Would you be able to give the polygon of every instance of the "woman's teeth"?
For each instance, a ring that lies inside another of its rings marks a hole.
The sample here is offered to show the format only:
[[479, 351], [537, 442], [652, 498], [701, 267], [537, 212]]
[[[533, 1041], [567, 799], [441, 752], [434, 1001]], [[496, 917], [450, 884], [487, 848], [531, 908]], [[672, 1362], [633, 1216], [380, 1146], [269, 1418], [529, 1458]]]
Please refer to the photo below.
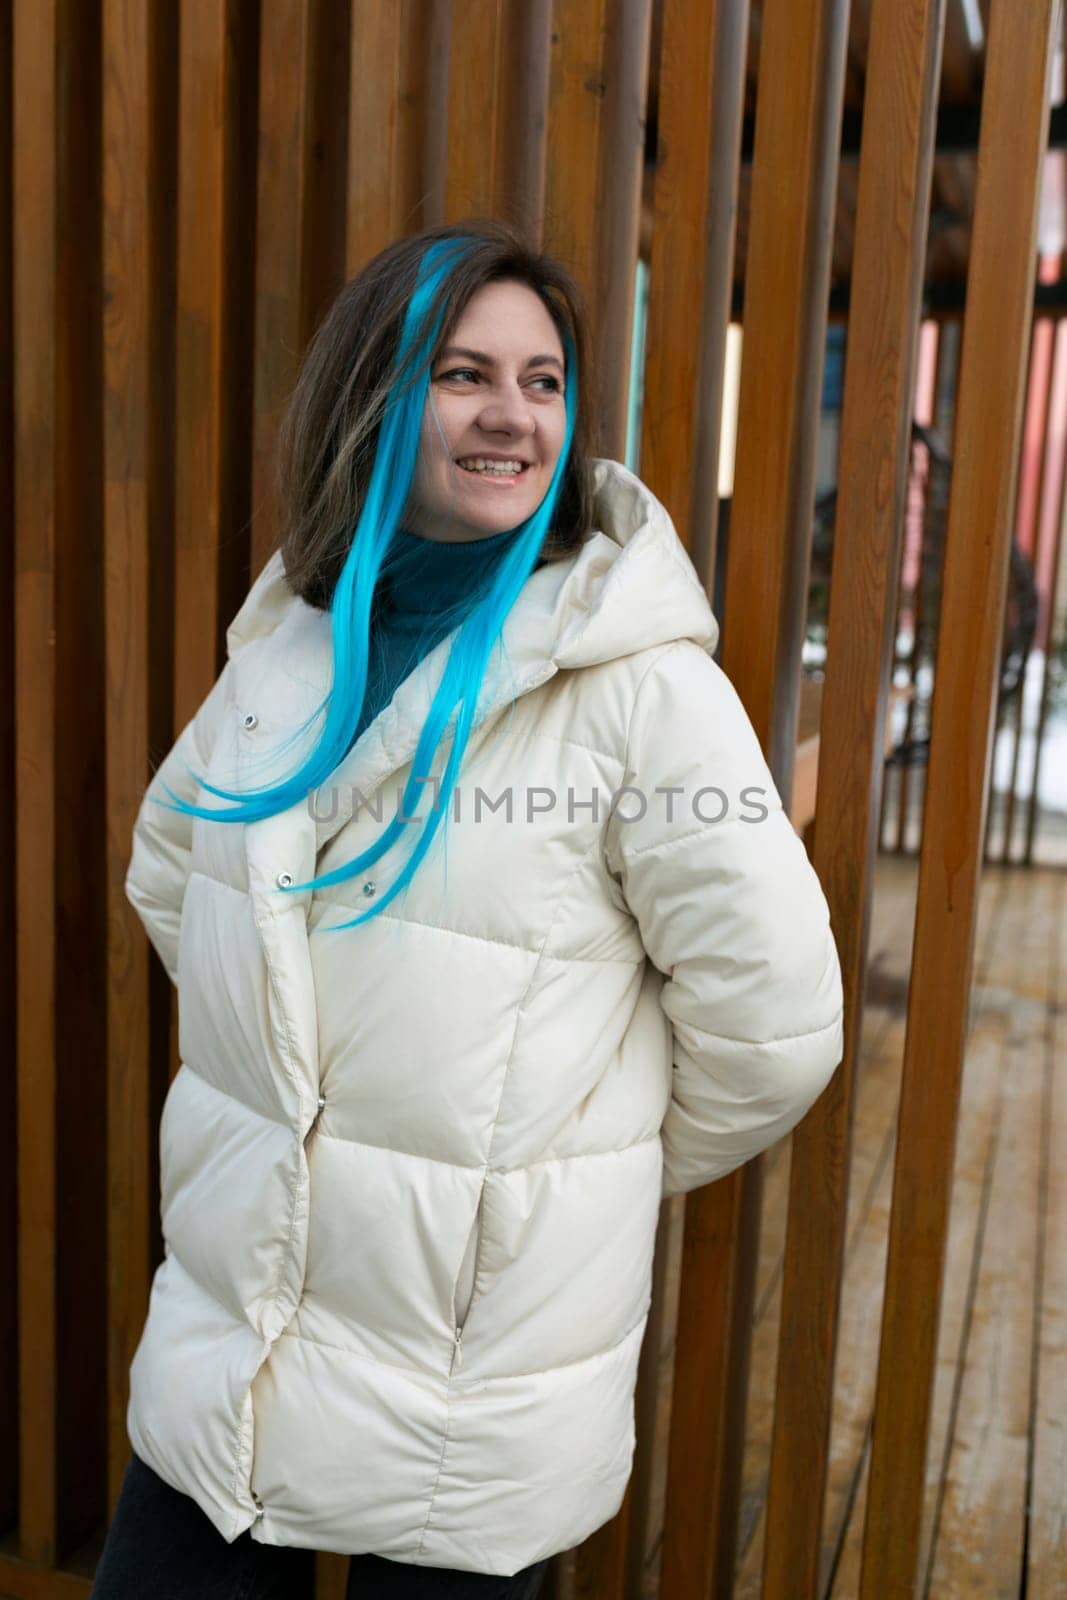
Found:
[[525, 464], [517, 462], [501, 462], [491, 461], [484, 458], [466, 458], [457, 463], [465, 470], [501, 476], [518, 476], [525, 468]]

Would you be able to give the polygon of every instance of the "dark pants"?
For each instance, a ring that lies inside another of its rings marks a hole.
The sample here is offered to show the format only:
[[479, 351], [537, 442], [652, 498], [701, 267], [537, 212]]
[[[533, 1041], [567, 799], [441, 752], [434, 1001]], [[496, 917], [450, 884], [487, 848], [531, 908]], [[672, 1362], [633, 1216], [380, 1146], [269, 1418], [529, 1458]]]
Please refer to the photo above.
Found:
[[[171, 1488], [134, 1453], [127, 1469], [96, 1572], [90, 1600], [256, 1600], [313, 1600], [315, 1553], [309, 1549], [265, 1545], [252, 1540], [248, 1529], [228, 1545], [193, 1499]], [[371, 1554], [352, 1555], [345, 1600], [536, 1600], [548, 1565], [547, 1558], [509, 1577], [402, 1563]]]

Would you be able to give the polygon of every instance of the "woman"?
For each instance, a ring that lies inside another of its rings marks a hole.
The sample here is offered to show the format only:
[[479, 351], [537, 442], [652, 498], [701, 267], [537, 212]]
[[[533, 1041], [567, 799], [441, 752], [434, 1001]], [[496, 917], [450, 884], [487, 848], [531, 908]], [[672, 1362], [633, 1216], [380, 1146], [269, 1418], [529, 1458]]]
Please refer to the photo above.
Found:
[[132, 1370], [128, 1428], [134, 1456], [98, 1571], [96, 1596], [308, 1593], [311, 1550], [351, 1552], [350, 1595], [534, 1596], [551, 1555], [577, 1545], [618, 1511], [632, 1466], [634, 1391], [661, 1199], [718, 1179], [791, 1130], [826, 1085], [843, 1052], [841, 975], [825, 900], [734, 689], [712, 658], [719, 630], [665, 509], [624, 466], [585, 457], [588, 369], [581, 298], [568, 273], [500, 222], [434, 228], [383, 250], [341, 293], [310, 346], [282, 433], [284, 536], [228, 630], [226, 668], [150, 784], [136, 824], [126, 891], [180, 994], [180, 1069], [168, 1093], [160, 1129], [164, 1253]]

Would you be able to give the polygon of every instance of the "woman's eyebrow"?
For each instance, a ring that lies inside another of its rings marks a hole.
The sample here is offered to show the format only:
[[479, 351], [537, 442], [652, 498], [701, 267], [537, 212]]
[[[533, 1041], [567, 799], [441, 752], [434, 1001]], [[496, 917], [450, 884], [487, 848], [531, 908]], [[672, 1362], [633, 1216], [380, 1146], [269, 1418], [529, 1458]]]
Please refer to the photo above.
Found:
[[[489, 367], [495, 367], [497, 363], [493, 357], [486, 353], [465, 347], [450, 346], [440, 351], [440, 358], [459, 356], [475, 360]], [[545, 353], [532, 356], [526, 361], [526, 366], [540, 365], [550, 363], [559, 367], [560, 371], [564, 370], [562, 362], [552, 354]]]

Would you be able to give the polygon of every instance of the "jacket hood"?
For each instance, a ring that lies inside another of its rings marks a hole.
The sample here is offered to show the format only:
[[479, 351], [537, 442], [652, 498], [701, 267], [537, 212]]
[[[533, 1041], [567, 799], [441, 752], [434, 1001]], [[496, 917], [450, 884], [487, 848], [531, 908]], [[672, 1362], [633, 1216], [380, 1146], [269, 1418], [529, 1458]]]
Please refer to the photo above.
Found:
[[[589, 462], [594, 492], [594, 525], [574, 558], [545, 565], [531, 575], [505, 623], [504, 637], [512, 664], [551, 663], [554, 668], [571, 669], [598, 664], [653, 646], [690, 638], [712, 655], [720, 631], [699, 578], [664, 506], [636, 476], [618, 461], [594, 458]], [[263, 569], [226, 633], [230, 655], [252, 640], [273, 633], [296, 608], [330, 622], [327, 612], [316, 612], [289, 589], [280, 550], [276, 551]], [[444, 641], [431, 654], [443, 657]]]

